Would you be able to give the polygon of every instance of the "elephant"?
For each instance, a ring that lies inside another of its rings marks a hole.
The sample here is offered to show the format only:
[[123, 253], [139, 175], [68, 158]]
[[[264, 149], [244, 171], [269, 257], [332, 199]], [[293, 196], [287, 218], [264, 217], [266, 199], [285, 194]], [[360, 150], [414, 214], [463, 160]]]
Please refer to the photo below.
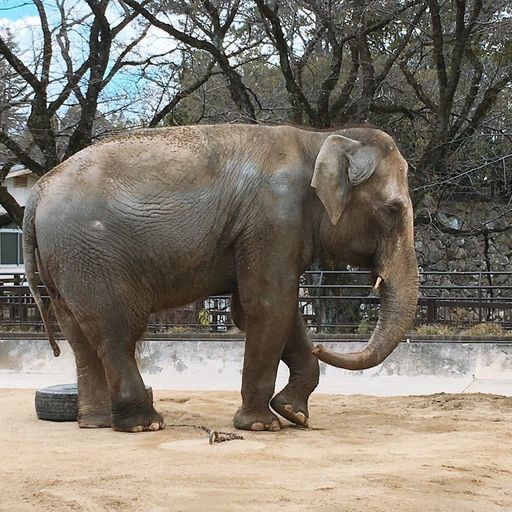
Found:
[[[397, 346], [414, 319], [418, 290], [418, 270], [414, 248], [413, 211], [408, 189], [407, 164], [392, 137], [377, 128], [362, 126], [320, 132], [293, 126], [237, 125], [200, 125], [135, 130], [104, 139], [82, 150], [43, 176], [35, 185], [25, 207], [23, 244], [27, 280], [43, 319], [50, 343], [56, 345], [36, 283], [36, 271], [47, 288], [56, 318], [74, 353], [78, 371], [79, 427], [108, 427], [128, 433], [164, 429], [164, 420], [149, 400], [134, 357], [136, 342], [143, 336], [150, 313], [191, 303], [209, 295], [232, 294], [232, 320], [246, 335], [241, 388], [242, 404], [233, 417], [236, 429], [274, 431], [282, 429], [281, 417], [303, 427], [309, 424], [308, 400], [319, 381], [319, 359], [340, 368], [360, 370], [380, 364]], [[312, 344], [298, 307], [298, 278], [316, 261], [323, 260], [370, 269], [381, 297], [380, 317], [367, 345], [360, 352], [338, 353]], [[289, 367], [289, 382], [275, 395], [276, 371], [281, 360]]]

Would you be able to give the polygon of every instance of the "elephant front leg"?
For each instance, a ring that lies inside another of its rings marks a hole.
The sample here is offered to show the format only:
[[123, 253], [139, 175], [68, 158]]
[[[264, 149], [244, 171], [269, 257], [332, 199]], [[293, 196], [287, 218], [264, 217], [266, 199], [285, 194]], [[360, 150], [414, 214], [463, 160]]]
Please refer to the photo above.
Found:
[[288, 367], [290, 371], [289, 381], [286, 387], [272, 399], [271, 404], [272, 409], [288, 420], [298, 425], [307, 427], [309, 422], [308, 398], [317, 386], [319, 381], [319, 363], [317, 358], [312, 355], [313, 345], [307, 334], [301, 313], [297, 310], [282, 356], [282, 360]]
[[243, 305], [245, 313], [246, 341], [242, 381], [242, 405], [235, 415], [234, 424], [236, 428], [248, 430], [257, 430], [278, 431], [281, 427], [279, 420], [269, 407], [269, 403], [274, 393], [278, 366], [293, 317], [293, 310], [295, 306], [291, 300], [283, 302], [282, 298], [275, 300], [267, 295], [263, 295], [265, 299], [258, 299], [257, 304], [251, 301]]

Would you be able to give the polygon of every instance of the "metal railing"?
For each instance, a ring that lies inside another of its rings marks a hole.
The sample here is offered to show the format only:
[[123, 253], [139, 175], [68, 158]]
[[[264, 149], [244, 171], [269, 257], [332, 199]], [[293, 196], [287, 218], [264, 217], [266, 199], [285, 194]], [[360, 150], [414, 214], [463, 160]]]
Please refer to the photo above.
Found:
[[[476, 272], [420, 272], [420, 291], [415, 324], [445, 324], [461, 326], [469, 326], [485, 322], [493, 322], [512, 330], [512, 272]], [[308, 271], [301, 277], [299, 292], [299, 307], [309, 328], [315, 332], [357, 332], [365, 329], [377, 321], [380, 298], [373, 292], [370, 273], [365, 271]], [[230, 296], [213, 296], [183, 307], [157, 313], [151, 316], [148, 326], [149, 332], [177, 332], [188, 329], [204, 329], [216, 332], [225, 331], [233, 327], [230, 312]], [[24, 273], [0, 274], [0, 327], [4, 329], [41, 329], [41, 319], [25, 280]], [[44, 301], [49, 302], [46, 289], [40, 284], [40, 291]]]

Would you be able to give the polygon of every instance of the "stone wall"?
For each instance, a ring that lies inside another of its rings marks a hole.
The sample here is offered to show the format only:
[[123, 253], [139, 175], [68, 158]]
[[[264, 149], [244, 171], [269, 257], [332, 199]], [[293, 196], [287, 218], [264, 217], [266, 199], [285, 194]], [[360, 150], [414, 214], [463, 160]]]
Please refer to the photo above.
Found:
[[[492, 272], [512, 272], [512, 204], [470, 203], [459, 202], [443, 203], [436, 203], [432, 196], [424, 200], [421, 207], [417, 208], [416, 247], [420, 269], [425, 271]], [[457, 282], [447, 276], [432, 277], [432, 283], [440, 285], [459, 284], [476, 285], [480, 283], [487, 285], [512, 285], [511, 276], [495, 275], [474, 275], [457, 278]], [[505, 295], [512, 297], [512, 290], [497, 290], [494, 296]], [[439, 294], [443, 296], [449, 295], [441, 290]]]

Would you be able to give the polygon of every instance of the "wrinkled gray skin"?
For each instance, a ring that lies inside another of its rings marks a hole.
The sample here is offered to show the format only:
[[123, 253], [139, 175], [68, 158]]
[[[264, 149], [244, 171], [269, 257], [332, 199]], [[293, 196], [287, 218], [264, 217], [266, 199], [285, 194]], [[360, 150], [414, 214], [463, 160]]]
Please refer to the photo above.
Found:
[[[40, 300], [33, 278], [37, 266], [48, 289], [59, 324], [73, 348], [78, 370], [79, 400], [79, 424], [83, 427], [111, 426], [124, 432], [162, 429], [164, 421], [149, 402], [134, 357], [136, 341], [143, 335], [150, 313], [190, 303], [209, 294], [232, 293], [234, 322], [247, 333], [242, 382], [242, 405], [233, 419], [236, 428], [279, 431], [280, 423], [274, 412], [297, 424], [308, 425], [308, 398], [319, 382], [318, 358], [342, 368], [361, 369], [377, 365], [389, 355], [412, 323], [417, 299], [418, 274], [413, 244], [413, 216], [407, 181], [407, 165], [390, 136], [371, 128], [346, 129], [331, 133], [307, 131], [291, 127], [222, 125], [169, 128], [137, 131], [93, 145], [52, 170], [36, 184], [25, 210], [24, 245], [27, 275], [38, 304]], [[311, 344], [297, 308], [298, 277], [319, 257], [340, 263], [370, 268], [381, 283], [382, 304], [379, 322], [365, 350], [350, 354], [336, 354]], [[287, 386], [274, 397], [276, 372], [280, 359], [291, 369]]]

